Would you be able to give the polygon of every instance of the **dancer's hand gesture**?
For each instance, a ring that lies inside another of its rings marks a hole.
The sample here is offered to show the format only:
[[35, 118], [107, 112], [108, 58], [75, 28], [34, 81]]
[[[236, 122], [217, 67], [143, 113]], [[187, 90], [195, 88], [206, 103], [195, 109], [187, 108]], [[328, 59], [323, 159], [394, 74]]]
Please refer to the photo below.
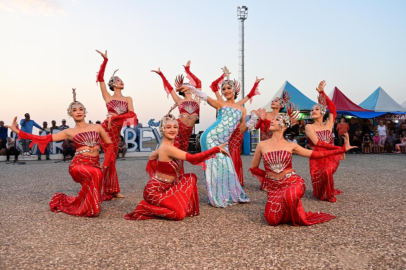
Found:
[[225, 149], [224, 151], [224, 146], [225, 146], [229, 143], [226, 143], [222, 144], [218, 146], [220, 150], [220, 153], [224, 154], [226, 156], [230, 157], [230, 155]]
[[324, 88], [326, 84], [325, 80], [321, 81], [316, 89], [319, 93], [324, 91]]
[[98, 52], [103, 58], [108, 59], [107, 54], [107, 49], [104, 54], [101, 52], [97, 50], [95, 51]]
[[257, 83], [263, 80], [265, 79], [263, 78], [258, 79], [258, 77], [256, 76], [256, 80], [255, 83]]
[[345, 144], [345, 148], [347, 152], [348, 151], [352, 149], [359, 148], [356, 146], [352, 146], [350, 145], [349, 134], [347, 133], [345, 133], [343, 137], [344, 137]]
[[14, 132], [18, 134], [19, 132], [19, 130], [17, 128], [17, 116], [13, 119], [12, 124], [11, 126], [5, 125], [6, 128], [9, 128]]
[[187, 65], [183, 67], [190, 67], [191, 61], [190, 60], [185, 64]]
[[159, 67], [157, 71], [155, 70], [151, 70], [151, 72], [154, 72], [158, 74], [161, 74], [160, 68]]
[[261, 110], [260, 108], [260, 118], [261, 120], [265, 120], [266, 116], [266, 109], [262, 108]]

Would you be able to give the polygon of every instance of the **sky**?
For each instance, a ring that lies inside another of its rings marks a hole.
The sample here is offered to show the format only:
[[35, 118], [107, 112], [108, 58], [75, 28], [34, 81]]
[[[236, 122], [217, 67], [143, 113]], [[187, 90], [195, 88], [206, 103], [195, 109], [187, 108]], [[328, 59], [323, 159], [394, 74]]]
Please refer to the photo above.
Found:
[[[66, 110], [72, 99], [71, 88], [77, 88], [77, 99], [84, 103], [88, 111], [87, 120], [105, 120], [106, 110], [99, 87], [96, 83], [96, 74], [103, 59], [95, 50], [107, 50], [109, 59], [105, 75], [107, 81], [115, 69], [119, 69], [117, 74], [125, 83], [123, 94], [133, 97], [135, 112], [145, 127], [150, 119], [160, 119], [173, 104], [164, 91], [160, 77], [150, 71], [159, 67], [171, 83], [184, 70], [182, 66], [191, 59], [191, 69], [202, 81], [204, 91], [214, 98], [209, 86], [221, 73], [221, 69], [225, 64], [231, 70], [231, 77], [238, 78], [239, 64], [239, 23], [236, 16], [237, 6], [247, 5], [249, 18], [245, 21], [245, 68], [246, 94], [250, 90], [256, 76], [266, 78], [259, 86], [260, 96], [255, 96], [253, 102], [246, 105], [247, 111], [259, 108], [266, 104], [287, 80], [315, 102], [317, 98], [316, 87], [321, 80], [327, 80], [326, 93], [330, 93], [335, 86], [356, 103], [360, 103], [380, 86], [400, 104], [406, 100], [406, 0], [377, 1], [372, 0], [314, 1], [167, 1], [161, 0], [151, 1], [17, 0], [0, 0], [0, 86], [1, 92], [0, 119], [9, 124], [15, 115], [21, 120], [27, 111], [37, 123], [57, 121], [58, 126], [64, 117], [72, 127], [74, 122], [66, 115]], [[203, 130], [215, 121], [215, 110], [208, 105], [201, 104], [201, 124], [196, 126], [196, 131]]]

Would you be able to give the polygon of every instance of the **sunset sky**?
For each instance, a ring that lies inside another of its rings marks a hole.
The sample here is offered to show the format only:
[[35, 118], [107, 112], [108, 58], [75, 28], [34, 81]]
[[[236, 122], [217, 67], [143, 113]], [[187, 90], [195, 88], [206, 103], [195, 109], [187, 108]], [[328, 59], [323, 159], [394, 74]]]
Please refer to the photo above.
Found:
[[[119, 69], [118, 74], [126, 84], [124, 94], [133, 97], [135, 110], [141, 122], [146, 126], [149, 119], [162, 117], [174, 103], [166, 97], [160, 77], [149, 71], [160, 67], [170, 82], [183, 71], [183, 66], [188, 60], [192, 61], [192, 70], [203, 82], [203, 91], [214, 97], [208, 85], [221, 74], [221, 67], [228, 65], [233, 77], [238, 78], [238, 54], [239, 26], [236, 13], [237, 5], [248, 5], [249, 13], [246, 23], [246, 94], [250, 90], [256, 76], [265, 78], [259, 89], [262, 95], [254, 97], [253, 104], [247, 104], [247, 111], [264, 106], [286, 80], [291, 83], [311, 99], [316, 100], [316, 85], [323, 79], [327, 81], [327, 94], [336, 86], [355, 102], [360, 103], [380, 86], [400, 104], [406, 100], [406, 0], [374, 1], [368, 0], [318, 1], [149, 1], [19, 0], [0, 0], [0, 31], [1, 37], [0, 84], [1, 94], [0, 119], [9, 124], [15, 115], [21, 120], [27, 111], [36, 122], [56, 120], [58, 124], [64, 117], [72, 127], [74, 121], [68, 118], [65, 110], [72, 100], [71, 87], [76, 88], [78, 100], [85, 104], [89, 112], [87, 118], [93, 121], [105, 119], [106, 109], [98, 86], [95, 81], [102, 59], [94, 50], [108, 50], [109, 61], [104, 79], [109, 79], [115, 69]], [[204, 130], [215, 120], [215, 110], [208, 105], [202, 105], [201, 122], [195, 131]]]

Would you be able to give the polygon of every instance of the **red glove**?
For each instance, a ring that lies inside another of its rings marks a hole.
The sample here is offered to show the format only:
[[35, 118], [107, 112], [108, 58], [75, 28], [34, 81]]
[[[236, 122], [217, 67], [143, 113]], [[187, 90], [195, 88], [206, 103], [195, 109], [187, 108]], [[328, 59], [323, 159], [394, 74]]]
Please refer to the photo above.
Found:
[[156, 159], [154, 160], [149, 160], [147, 164], [146, 171], [151, 178], [155, 173], [157, 169], [157, 161]]
[[211, 88], [213, 92], [217, 92], [219, 89], [219, 85], [223, 82], [224, 78], [224, 72], [218, 79], [213, 82], [212, 83], [210, 87]]
[[104, 157], [104, 161], [102, 165], [102, 167], [106, 168], [111, 166], [111, 165], [115, 163], [116, 157], [114, 151], [114, 144], [112, 143], [108, 144], [105, 144], [104, 152], [105, 156]]
[[256, 129], [261, 129], [261, 131], [268, 132], [269, 130], [271, 121], [267, 119], [261, 120], [263, 119], [259, 119], [259, 120], [256, 125], [255, 128]]
[[107, 58], [104, 58], [104, 60], [100, 67], [100, 69], [98, 73], [97, 74], [97, 78], [96, 83], [99, 82], [104, 82], [104, 76], [105, 70], [108, 60]]
[[259, 82], [255, 82], [255, 83], [249, 94], [246, 96], [250, 99], [250, 103], [252, 103], [252, 98], [253, 96], [258, 95], [260, 94], [258, 90]]
[[318, 140], [317, 144], [316, 145], [316, 146], [321, 147], [323, 148], [333, 150], [340, 149], [343, 147], [336, 146], [332, 144], [327, 143], [321, 140]]
[[169, 98], [169, 94], [173, 91], [173, 87], [170, 84], [165, 77], [161, 71], [160, 73], [158, 73], [159, 75], [162, 79], [164, 87], [165, 90], [168, 95]]
[[26, 139], [31, 140], [29, 147], [33, 147], [34, 144], [37, 144], [42, 154], [45, 152], [45, 149], [47, 145], [51, 142], [52, 142], [52, 134], [51, 134], [44, 136], [40, 136], [27, 133], [20, 130], [19, 129], [18, 138], [21, 139]]
[[326, 157], [328, 157], [336, 155], [345, 153], [346, 151], [345, 147], [339, 147], [339, 149], [326, 151], [312, 151], [312, 153], [310, 157], [312, 159], [318, 159]]
[[209, 159], [214, 158], [216, 154], [220, 152], [220, 148], [218, 147], [213, 147], [213, 148], [197, 154], [194, 154], [186, 153], [186, 161], [187, 161], [194, 165], [199, 165], [203, 166], [204, 171], [206, 168], [205, 161]]
[[319, 95], [321, 95], [325, 97], [327, 105], [327, 107], [330, 113], [332, 113], [334, 120], [335, 120], [337, 116], [336, 107], [335, 105], [331, 100], [325, 93], [324, 91], [320, 92]]
[[193, 86], [198, 89], [201, 89], [201, 83], [200, 79], [197, 78], [190, 70], [190, 66], [184, 66], [186, 74], [187, 74], [187, 77]]
[[263, 170], [258, 167], [254, 168], [250, 168], [249, 171], [254, 175], [252, 176], [261, 177], [265, 177], [266, 175], [266, 171]]
[[[128, 111], [130, 112], [114, 116], [111, 117], [111, 121], [113, 121], [117, 119], [123, 119], [132, 118], [136, 117], [136, 114], [132, 111]], [[137, 123], [133, 124], [136, 125], [136, 124]]]

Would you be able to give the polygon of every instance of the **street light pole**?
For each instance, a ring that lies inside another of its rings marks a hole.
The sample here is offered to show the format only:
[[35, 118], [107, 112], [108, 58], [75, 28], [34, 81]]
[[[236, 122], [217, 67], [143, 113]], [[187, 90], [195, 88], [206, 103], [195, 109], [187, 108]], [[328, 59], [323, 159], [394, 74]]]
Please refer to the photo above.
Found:
[[245, 96], [245, 74], [244, 43], [244, 21], [247, 19], [248, 15], [248, 7], [246, 6], [241, 6], [243, 7], [238, 6], [237, 9], [237, 18], [240, 22], [240, 31], [241, 29], [240, 36], [240, 42], [239, 40], [240, 46], [239, 50], [240, 52], [240, 73], [240, 77], [242, 92], [241, 98], [242, 100]]

